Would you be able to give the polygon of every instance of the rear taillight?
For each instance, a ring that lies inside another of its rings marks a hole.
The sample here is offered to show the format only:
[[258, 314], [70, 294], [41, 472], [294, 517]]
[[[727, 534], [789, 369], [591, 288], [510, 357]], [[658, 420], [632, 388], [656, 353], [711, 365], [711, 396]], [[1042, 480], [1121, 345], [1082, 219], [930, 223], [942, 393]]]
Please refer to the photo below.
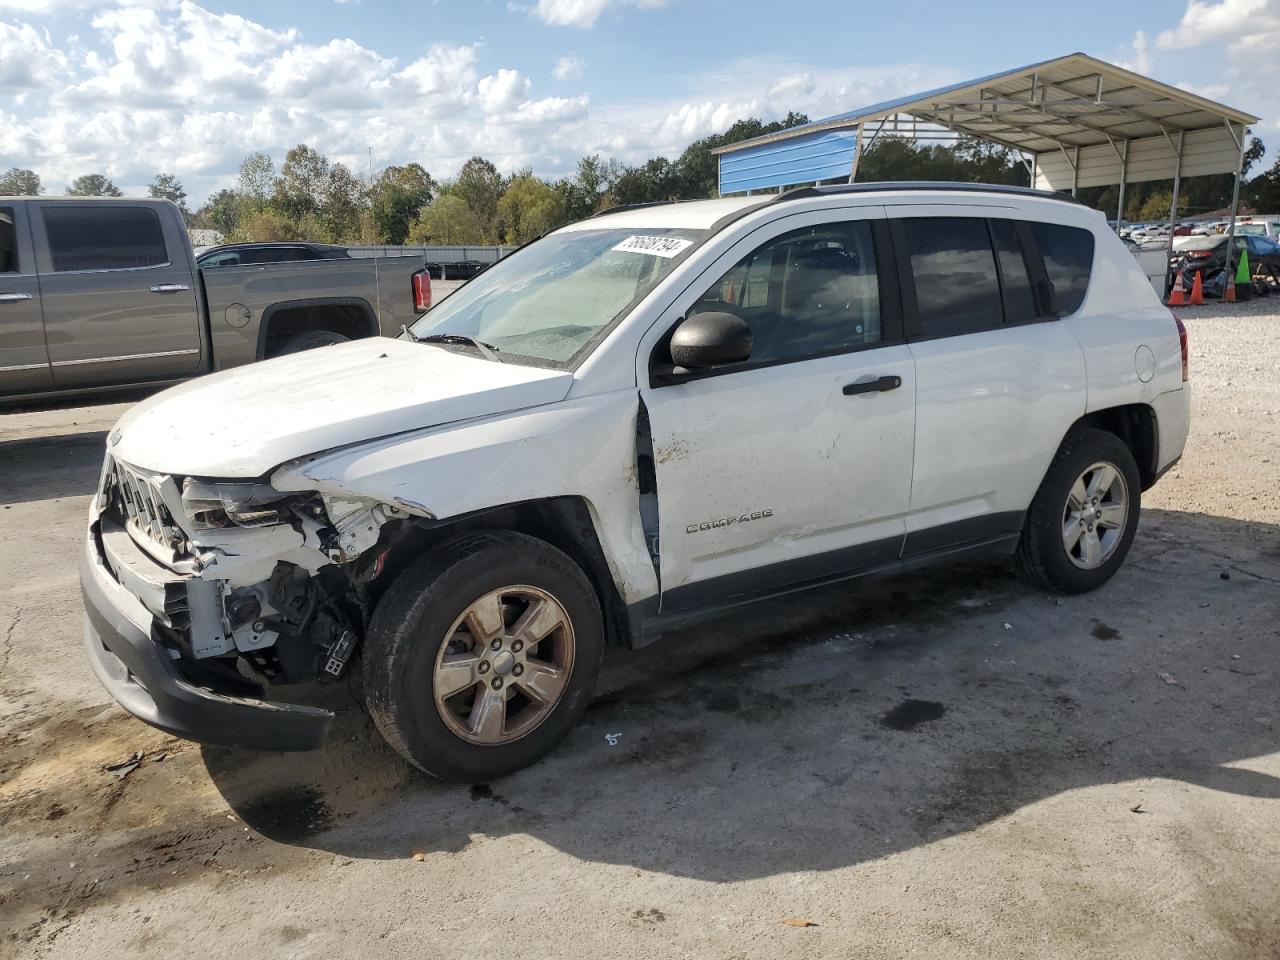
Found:
[[1179, 338], [1181, 355], [1182, 377], [1183, 382], [1189, 381], [1188, 333], [1184, 324], [1181, 319], [1175, 317]]
[[412, 278], [412, 284], [414, 307], [416, 311], [423, 312], [431, 307], [431, 282], [429, 273], [424, 270], [414, 274]]
[[1212, 256], [1213, 252], [1209, 250], [1193, 250], [1187, 252], [1187, 256], [1194, 258], [1208, 258]]

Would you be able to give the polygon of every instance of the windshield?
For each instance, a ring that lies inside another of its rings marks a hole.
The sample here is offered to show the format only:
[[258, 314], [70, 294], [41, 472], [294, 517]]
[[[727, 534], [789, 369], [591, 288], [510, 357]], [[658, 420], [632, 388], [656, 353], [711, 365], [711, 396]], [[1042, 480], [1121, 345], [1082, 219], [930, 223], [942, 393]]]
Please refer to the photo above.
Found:
[[707, 233], [703, 230], [616, 228], [567, 231], [546, 236], [500, 261], [421, 316], [409, 329], [416, 338], [445, 334], [462, 335], [494, 346], [505, 360], [526, 360], [560, 367], [573, 365], [593, 347], [630, 302], [648, 291], [671, 270], [680, 254]]
[[1234, 232], [1238, 235], [1243, 235], [1266, 236], [1266, 225], [1259, 223], [1252, 223], [1248, 224], [1237, 224]]

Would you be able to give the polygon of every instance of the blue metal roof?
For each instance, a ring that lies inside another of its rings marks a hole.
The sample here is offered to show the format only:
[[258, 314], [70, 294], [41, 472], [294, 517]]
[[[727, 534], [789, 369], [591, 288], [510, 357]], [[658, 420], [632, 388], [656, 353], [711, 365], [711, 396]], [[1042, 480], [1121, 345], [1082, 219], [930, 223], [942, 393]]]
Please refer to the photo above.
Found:
[[989, 83], [1004, 77], [1036, 69], [1052, 61], [1045, 61], [891, 100], [885, 101], [815, 121], [783, 131], [724, 147], [718, 151], [720, 163], [719, 182], [721, 195], [849, 176], [856, 144], [856, 124], [861, 119], [898, 112], [908, 105], [930, 100], [976, 85]]
[[849, 176], [856, 143], [856, 130], [828, 130], [781, 141], [762, 144], [719, 156], [719, 185], [720, 195]]

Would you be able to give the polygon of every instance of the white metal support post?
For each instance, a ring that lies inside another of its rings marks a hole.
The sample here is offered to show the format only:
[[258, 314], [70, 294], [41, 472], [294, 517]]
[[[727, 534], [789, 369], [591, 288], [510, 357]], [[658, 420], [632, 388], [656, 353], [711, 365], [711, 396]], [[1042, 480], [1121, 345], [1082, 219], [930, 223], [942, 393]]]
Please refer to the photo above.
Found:
[[856, 181], [857, 172], [863, 143], [864, 131], [864, 123], [860, 122], [857, 126], [854, 155], [853, 155], [848, 182], [852, 184]]
[[1227, 275], [1224, 279], [1224, 296], [1227, 283], [1231, 281], [1231, 265], [1234, 254], [1234, 231], [1238, 208], [1240, 184], [1242, 177], [1247, 129], [1242, 123], [1238, 137], [1229, 120], [1223, 120], [1239, 147], [1239, 151], [1234, 180], [1233, 191], [1227, 230], [1226, 255], [1226, 265]]
[[[1176, 220], [1179, 195], [1185, 133], [1180, 131], [1175, 149], [1176, 156], [1175, 173], [1172, 191], [1169, 234], [1167, 244], [1166, 265], [1172, 257], [1174, 235], [1173, 231]], [[1167, 300], [1172, 288], [1172, 276], [1170, 267], [1166, 266], [1165, 298]]]

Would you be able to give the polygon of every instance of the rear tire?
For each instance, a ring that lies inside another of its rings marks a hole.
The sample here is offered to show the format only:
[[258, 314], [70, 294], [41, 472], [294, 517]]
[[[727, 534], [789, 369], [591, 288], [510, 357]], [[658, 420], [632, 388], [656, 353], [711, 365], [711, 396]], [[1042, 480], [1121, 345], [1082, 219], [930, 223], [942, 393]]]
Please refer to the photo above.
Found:
[[601, 662], [605, 636], [599, 603], [591, 583], [573, 560], [547, 543], [517, 532], [497, 531], [465, 535], [419, 559], [400, 574], [376, 607], [366, 639], [363, 662], [367, 703], [373, 720], [389, 743], [413, 765], [444, 780], [479, 783], [507, 775], [542, 758], [564, 738], [590, 701]]
[[1093, 590], [1107, 582], [1123, 562], [1136, 533], [1140, 513], [1141, 481], [1135, 459], [1126, 444], [1113, 434], [1096, 428], [1077, 428], [1064, 439], [1032, 503], [1015, 556], [1015, 564], [1020, 574], [1032, 583], [1059, 592], [1071, 594]]
[[336, 332], [328, 330], [313, 330], [300, 333], [286, 340], [271, 351], [268, 357], [277, 357], [341, 343], [348, 342], [350, 338]]

